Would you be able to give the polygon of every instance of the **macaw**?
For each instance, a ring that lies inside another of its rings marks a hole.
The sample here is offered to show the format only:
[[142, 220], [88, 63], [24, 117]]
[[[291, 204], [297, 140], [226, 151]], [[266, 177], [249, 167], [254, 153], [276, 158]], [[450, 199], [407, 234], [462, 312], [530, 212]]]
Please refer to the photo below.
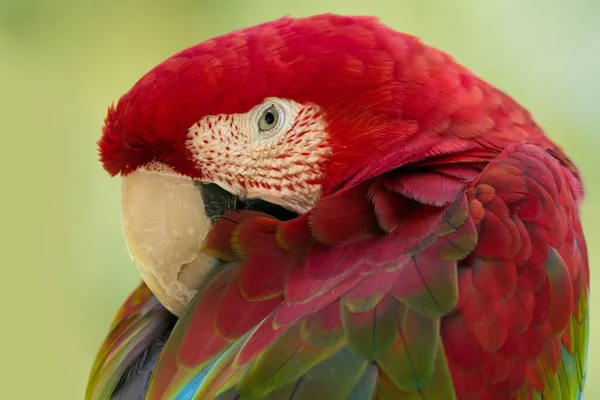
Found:
[[564, 151], [548, 138], [526, 109], [444, 53], [370, 18], [326, 14], [304, 18], [287, 17], [213, 38], [172, 56], [142, 77], [108, 112], [99, 144], [100, 161], [109, 174], [122, 176], [122, 218], [129, 253], [143, 281], [120, 308], [92, 367], [86, 398], [91, 399], [486, 399], [581, 399], [584, 387], [588, 336], [589, 273], [587, 252], [579, 211], [583, 196], [580, 172]]

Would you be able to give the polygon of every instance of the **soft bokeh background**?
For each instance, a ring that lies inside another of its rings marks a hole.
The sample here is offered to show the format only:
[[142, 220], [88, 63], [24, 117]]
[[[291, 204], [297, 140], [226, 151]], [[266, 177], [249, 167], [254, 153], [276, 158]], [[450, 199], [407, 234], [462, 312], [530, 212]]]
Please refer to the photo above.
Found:
[[[107, 106], [155, 64], [180, 49], [225, 32], [288, 14], [299, 16], [325, 12], [377, 15], [393, 27], [422, 37], [425, 41], [450, 53], [480, 75], [511, 94], [528, 107], [553, 138], [563, 145], [580, 165], [587, 180], [588, 199], [583, 213], [590, 249], [593, 285], [598, 282], [600, 223], [600, 181], [595, 164], [599, 156], [600, 94], [600, 3], [595, 0], [564, 1], [534, 0], [475, 1], [471, 0], [329, 0], [281, 1], [213, 0], [134, 1], [112, 0], [0, 0], [0, 135], [2, 248], [0, 362], [2, 399], [81, 399], [91, 361], [114, 313], [139, 278], [129, 262], [121, 231], [119, 179], [110, 179], [98, 164], [95, 145]], [[596, 340], [600, 297], [593, 296], [587, 397], [600, 396], [600, 340]]]

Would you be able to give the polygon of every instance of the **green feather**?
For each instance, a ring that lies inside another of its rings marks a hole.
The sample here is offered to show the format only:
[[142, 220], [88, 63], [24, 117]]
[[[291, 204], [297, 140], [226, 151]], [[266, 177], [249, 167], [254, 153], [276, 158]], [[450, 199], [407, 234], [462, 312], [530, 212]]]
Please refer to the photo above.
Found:
[[365, 374], [368, 364], [364, 359], [350, 350], [346, 346], [334, 355], [316, 366], [300, 378], [300, 382], [297, 384], [293, 399], [296, 400], [312, 400], [316, 399], [339, 400], [346, 400], [356, 385]]
[[447, 235], [440, 237], [436, 243], [432, 247], [436, 249], [435, 252], [441, 260], [459, 260], [464, 258], [474, 250], [478, 242], [477, 232], [472, 220], [470, 219], [457, 230]]
[[456, 400], [456, 397], [450, 373], [444, 351], [442, 346], [438, 346], [438, 350], [436, 356], [433, 376], [431, 382], [426, 386], [416, 391], [408, 392], [404, 392], [397, 398], [401, 398], [404, 400], [442, 399], [447, 400]]
[[440, 319], [430, 319], [413, 312], [409, 311], [405, 322], [400, 325], [400, 331], [393, 346], [389, 351], [377, 360], [378, 364], [394, 384], [403, 390], [412, 391], [420, 389], [430, 384], [434, 374], [436, 356], [438, 349], [441, 345], [439, 335]]
[[231, 389], [216, 396], [214, 400], [238, 400], [239, 396], [235, 389]]
[[376, 360], [388, 352], [398, 336], [400, 320], [400, 315], [407, 312], [406, 308], [391, 296], [387, 296], [374, 308], [365, 312], [352, 312], [346, 303], [342, 309], [342, 320], [346, 330], [349, 347], [367, 360]]
[[[207, 397], [207, 393], [216, 392], [219, 396], [223, 395], [227, 399], [226, 393], [234, 386], [244, 369], [235, 364], [235, 359], [239, 351], [252, 332], [250, 332], [237, 341], [220, 355], [217, 358], [217, 360], [196, 392], [194, 398], [196, 400], [201, 400]], [[191, 378], [195, 378], [195, 374], [188, 374]]]
[[545, 382], [543, 396], [544, 394], [544, 400], [561, 400], [563, 399], [562, 395], [561, 386], [560, 382], [558, 378], [558, 374], [554, 373], [553, 372], [545, 369]]
[[345, 334], [342, 324], [331, 327], [331, 319], [338, 321], [341, 305], [337, 301], [320, 312], [305, 319], [300, 322], [301, 334], [303, 340], [312, 345], [320, 347], [325, 347], [334, 346], [344, 339]]
[[437, 350], [433, 376], [429, 384], [417, 392], [413, 392], [411, 399], [419, 400], [426, 399], [440, 399], [455, 400], [456, 398], [449, 367], [447, 363], [446, 356], [443, 347], [440, 343]]
[[348, 394], [347, 400], [372, 400], [379, 374], [378, 368], [374, 364], [369, 364], [349, 395]]
[[249, 398], [262, 398], [275, 389], [284, 388], [297, 380], [317, 364], [339, 351], [344, 344], [343, 338], [326, 347], [315, 346], [303, 340], [300, 325], [296, 324], [286, 332], [265, 350], [247, 370], [243, 373], [236, 389], [243, 395]]
[[469, 208], [468, 203], [466, 198], [462, 198], [461, 200], [454, 203], [446, 210], [444, 215], [440, 222], [440, 227], [439, 236], [444, 236], [450, 233], [455, 231], [458, 227], [462, 226], [469, 216]]
[[576, 362], [578, 382], [580, 388], [582, 391], [585, 381], [585, 370], [587, 358], [587, 352], [589, 329], [589, 318], [587, 305], [588, 297], [587, 290], [584, 285], [578, 304], [578, 317], [573, 316], [572, 319], [574, 348], [572, 350], [576, 358]]
[[[296, 384], [287, 387], [283, 389], [276, 390], [260, 398], [262, 400], [288, 400], [295, 399]], [[256, 397], [241, 395], [238, 393], [236, 389], [230, 389], [230, 390], [217, 396], [214, 400], [252, 400], [257, 399]]]
[[576, 399], [579, 392], [579, 389], [577, 375], [577, 368], [574, 355], [569, 354], [567, 349], [563, 346], [561, 350], [562, 351], [561, 362], [558, 369], [558, 379], [561, 385], [562, 399]]
[[427, 317], [433, 318], [443, 316], [453, 309], [458, 299], [458, 283], [456, 262], [448, 261], [434, 260], [424, 254], [413, 257], [403, 268], [392, 293], [395, 297], [413, 311]]

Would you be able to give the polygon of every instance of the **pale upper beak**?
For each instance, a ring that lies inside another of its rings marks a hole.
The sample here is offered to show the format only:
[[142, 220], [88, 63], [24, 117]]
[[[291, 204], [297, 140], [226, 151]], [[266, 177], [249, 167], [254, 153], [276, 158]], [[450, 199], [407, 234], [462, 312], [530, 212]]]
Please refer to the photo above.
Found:
[[153, 171], [141, 169], [122, 178], [122, 214], [124, 231], [130, 255], [135, 266], [148, 286], [166, 308], [174, 314], [179, 316], [198, 290], [207, 274], [216, 264], [215, 260], [201, 251], [203, 241], [212, 225], [210, 217], [206, 213], [201, 187], [190, 178], [180, 176], [168, 171]]
[[214, 222], [231, 210], [240, 209], [260, 211], [282, 220], [293, 218], [298, 214], [260, 199], [248, 199], [242, 202], [238, 197], [213, 183], [203, 183], [177, 174], [163, 164], [154, 164], [149, 167], [144, 167], [122, 178], [122, 214], [124, 231], [129, 252], [135, 266], [143, 279], [161, 303], [175, 315], [180, 316], [205, 281], [208, 274], [220, 265], [218, 261], [202, 251], [204, 241]]

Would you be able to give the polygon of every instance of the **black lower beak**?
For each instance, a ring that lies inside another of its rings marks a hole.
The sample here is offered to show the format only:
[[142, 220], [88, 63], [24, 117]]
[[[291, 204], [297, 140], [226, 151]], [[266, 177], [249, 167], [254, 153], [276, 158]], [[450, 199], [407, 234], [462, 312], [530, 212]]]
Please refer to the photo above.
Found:
[[230, 211], [239, 210], [251, 210], [261, 212], [272, 216], [280, 220], [284, 221], [292, 219], [299, 215], [294, 212], [286, 209], [278, 205], [259, 199], [250, 199], [243, 201], [214, 183], [197, 183], [202, 193], [206, 214], [214, 223]]

